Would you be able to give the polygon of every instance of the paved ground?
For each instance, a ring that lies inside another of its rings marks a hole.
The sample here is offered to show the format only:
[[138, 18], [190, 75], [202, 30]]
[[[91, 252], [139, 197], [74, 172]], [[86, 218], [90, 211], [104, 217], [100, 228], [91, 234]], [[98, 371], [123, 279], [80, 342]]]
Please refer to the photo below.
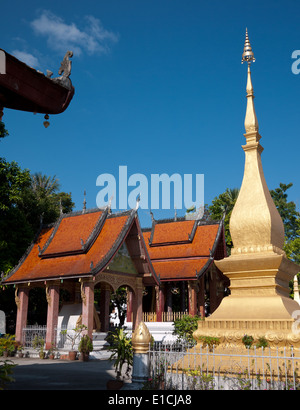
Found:
[[[18, 365], [14, 369], [13, 377], [15, 381], [9, 384], [7, 390], [105, 390], [107, 381], [115, 378], [113, 363], [107, 360], [91, 360], [87, 362], [82, 362], [78, 360], [74, 361], [70, 361], [58, 359], [54, 360], [46, 359], [42, 360], [37, 358], [11, 358], [13, 362]], [[124, 381], [129, 382], [132, 380], [128, 379]]]

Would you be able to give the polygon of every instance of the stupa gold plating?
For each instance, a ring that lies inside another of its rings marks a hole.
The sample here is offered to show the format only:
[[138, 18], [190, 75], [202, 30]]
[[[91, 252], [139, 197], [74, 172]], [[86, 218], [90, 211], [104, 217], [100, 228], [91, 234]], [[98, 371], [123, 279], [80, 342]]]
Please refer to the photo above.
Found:
[[240, 191], [230, 219], [230, 229], [233, 245], [230, 256], [214, 263], [230, 280], [230, 296], [224, 298], [216, 311], [204, 321], [198, 321], [198, 328], [194, 333], [195, 338], [201, 345], [200, 336], [220, 337], [221, 346], [243, 346], [242, 341], [244, 334], [252, 335], [256, 339], [262, 336], [266, 338], [270, 346], [289, 346], [300, 347], [300, 332], [293, 332], [294, 321], [293, 314], [299, 307], [298, 303], [289, 298], [289, 281], [300, 271], [300, 267], [288, 259], [283, 251], [284, 239], [284, 225], [271, 196], [264, 176], [261, 158], [263, 149], [260, 143], [259, 127], [254, 105], [254, 92], [252, 83], [250, 66], [255, 59], [246, 29], [246, 38], [241, 61], [248, 64], [246, 94], [247, 102], [245, 121], [245, 134], [246, 144], [242, 146], [245, 153], [245, 163], [243, 179]]

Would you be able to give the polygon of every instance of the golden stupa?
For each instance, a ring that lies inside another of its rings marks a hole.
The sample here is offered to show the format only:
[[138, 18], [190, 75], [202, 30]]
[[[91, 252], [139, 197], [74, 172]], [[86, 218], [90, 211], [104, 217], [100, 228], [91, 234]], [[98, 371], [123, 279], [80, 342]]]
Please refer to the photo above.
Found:
[[289, 297], [289, 281], [300, 271], [300, 267], [288, 259], [283, 251], [284, 239], [284, 228], [282, 220], [276, 208], [271, 196], [264, 177], [261, 159], [262, 147], [259, 142], [261, 138], [254, 106], [254, 96], [250, 70], [251, 64], [255, 60], [246, 28], [246, 37], [242, 61], [247, 63], [248, 67], [247, 82], [247, 104], [245, 120], [245, 131], [246, 144], [242, 146], [245, 153], [245, 163], [244, 174], [241, 189], [230, 219], [230, 231], [234, 247], [229, 257], [215, 262], [216, 266], [230, 279], [230, 296], [224, 298], [217, 310], [209, 317], [198, 323], [198, 328], [193, 334], [199, 345], [201, 336], [219, 337], [222, 346], [241, 347], [244, 334], [250, 335], [256, 339], [264, 336], [271, 347], [293, 346], [300, 348], [300, 331], [295, 326], [295, 313], [299, 308], [299, 304]]

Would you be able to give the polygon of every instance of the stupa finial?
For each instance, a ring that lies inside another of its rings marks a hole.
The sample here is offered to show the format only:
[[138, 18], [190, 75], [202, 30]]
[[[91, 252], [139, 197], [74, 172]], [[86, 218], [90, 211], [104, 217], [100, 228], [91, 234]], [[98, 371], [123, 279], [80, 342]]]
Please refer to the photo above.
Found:
[[246, 34], [244, 47], [244, 51], [242, 55], [242, 59], [241, 63], [247, 62], [250, 66], [251, 62], [255, 62], [254, 54], [249, 40], [247, 27], [246, 29]]
[[251, 62], [255, 62], [254, 54], [249, 40], [247, 27], [246, 29], [246, 35], [244, 47], [244, 51], [242, 55], [242, 63], [247, 61], [248, 65], [248, 74], [246, 92], [247, 90], [247, 106], [245, 120], [245, 127], [246, 133], [252, 132], [254, 131], [258, 132], [259, 127], [255, 111], [254, 104], [254, 94], [251, 77], [251, 72], [250, 68]]

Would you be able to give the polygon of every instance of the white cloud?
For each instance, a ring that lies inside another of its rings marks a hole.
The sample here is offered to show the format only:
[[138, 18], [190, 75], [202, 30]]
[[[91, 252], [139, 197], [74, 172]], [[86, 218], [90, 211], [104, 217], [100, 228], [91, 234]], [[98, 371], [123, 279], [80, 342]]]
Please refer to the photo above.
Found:
[[81, 55], [83, 51], [89, 54], [89, 55], [97, 53], [107, 53], [110, 49], [111, 44], [118, 42], [118, 35], [105, 29], [102, 25], [101, 21], [93, 16], [85, 16], [86, 26], [84, 29], [79, 29], [75, 23], [66, 24], [63, 19], [46, 10], [43, 10], [41, 15], [30, 23], [36, 34], [45, 36], [47, 39], [48, 46], [57, 51], [65, 53], [68, 50], [73, 51], [74, 55]]
[[19, 50], [13, 50], [12, 53], [13, 57], [14, 56], [21, 61], [25, 63], [29, 66], [35, 68], [39, 66], [39, 62], [37, 58], [31, 54], [27, 52]]

